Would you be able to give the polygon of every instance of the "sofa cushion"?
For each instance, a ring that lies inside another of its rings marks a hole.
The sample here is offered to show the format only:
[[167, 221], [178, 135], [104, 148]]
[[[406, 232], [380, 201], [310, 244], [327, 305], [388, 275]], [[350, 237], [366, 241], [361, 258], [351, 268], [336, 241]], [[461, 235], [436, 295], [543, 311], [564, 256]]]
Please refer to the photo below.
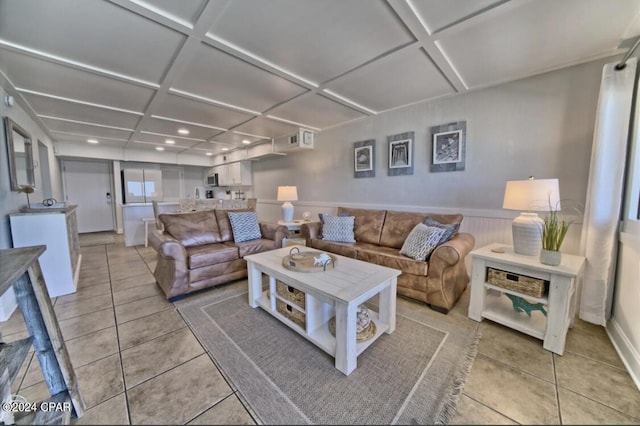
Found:
[[441, 223], [429, 216], [427, 216], [423, 221], [424, 225], [440, 228], [445, 231], [439, 241], [438, 245], [450, 240], [456, 232], [458, 232], [460, 225], [459, 223], [453, 224], [445, 224]]
[[355, 258], [356, 256], [356, 245], [353, 243], [345, 243], [335, 242], [319, 239], [311, 239], [310, 242], [311, 247], [324, 251], [335, 253], [341, 255], [348, 257]]
[[410, 257], [416, 260], [425, 260], [431, 253], [438, 244], [443, 235], [446, 233], [445, 229], [425, 225], [424, 223], [419, 223], [412, 229], [400, 250], [400, 254]]
[[425, 213], [402, 212], [394, 211], [387, 211], [383, 227], [380, 241], [380, 245], [400, 249], [404, 243], [410, 232], [414, 228], [416, 224], [421, 223], [426, 215]]
[[221, 237], [221, 241], [233, 241], [233, 236], [231, 224], [228, 215], [229, 212], [249, 212], [254, 210], [247, 208], [241, 209], [216, 209], [215, 214], [217, 219]]
[[248, 255], [262, 252], [275, 249], [280, 247], [275, 240], [262, 239], [258, 239], [242, 242], [236, 242], [234, 243], [237, 247], [239, 251], [239, 255], [242, 257]]
[[400, 270], [404, 273], [419, 276], [426, 277], [428, 270], [428, 262], [415, 260], [400, 254], [398, 249], [388, 247], [362, 244], [358, 243], [356, 250], [357, 251], [356, 258], [360, 260]]
[[229, 212], [228, 214], [232, 229], [234, 242], [244, 242], [259, 239], [262, 237], [259, 226], [256, 213], [252, 212]]
[[323, 225], [322, 230], [323, 240], [326, 240], [336, 242], [355, 243], [354, 234], [354, 216], [339, 216], [323, 215]]
[[216, 217], [213, 211], [201, 211], [197, 212], [167, 214], [160, 214], [159, 217], [163, 224], [166, 232], [181, 243], [185, 247], [197, 246], [221, 242], [221, 237]]
[[377, 210], [355, 209], [340, 207], [338, 209], [338, 216], [346, 215], [355, 216], [354, 231], [355, 240], [359, 242], [379, 244], [383, 226], [386, 215], [386, 210]]
[[211, 244], [186, 248], [189, 269], [193, 269], [225, 262], [231, 261], [239, 258], [239, 252], [237, 247], [220, 243], [214, 243], [216, 244]]

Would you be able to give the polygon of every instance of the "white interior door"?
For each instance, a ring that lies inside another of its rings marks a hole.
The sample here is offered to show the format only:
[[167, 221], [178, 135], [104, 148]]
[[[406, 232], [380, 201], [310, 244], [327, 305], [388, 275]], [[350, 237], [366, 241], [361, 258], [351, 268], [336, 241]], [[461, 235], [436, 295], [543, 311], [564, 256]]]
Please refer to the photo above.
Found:
[[78, 204], [77, 215], [78, 233], [106, 231], [114, 229], [112, 198], [113, 193], [111, 184], [112, 180], [111, 165], [107, 162], [75, 161], [63, 160], [63, 169], [65, 188], [65, 200], [71, 204]]

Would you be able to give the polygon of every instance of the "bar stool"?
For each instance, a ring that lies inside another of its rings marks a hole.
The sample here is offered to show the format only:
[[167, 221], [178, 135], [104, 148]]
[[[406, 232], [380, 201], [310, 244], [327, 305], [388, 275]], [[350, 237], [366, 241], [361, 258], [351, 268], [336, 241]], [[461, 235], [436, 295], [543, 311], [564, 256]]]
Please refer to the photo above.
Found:
[[148, 218], [144, 218], [140, 219], [144, 222], [145, 230], [145, 247], [148, 247], [148, 227], [149, 223], [155, 223], [156, 220], [155, 217], [152, 217]]

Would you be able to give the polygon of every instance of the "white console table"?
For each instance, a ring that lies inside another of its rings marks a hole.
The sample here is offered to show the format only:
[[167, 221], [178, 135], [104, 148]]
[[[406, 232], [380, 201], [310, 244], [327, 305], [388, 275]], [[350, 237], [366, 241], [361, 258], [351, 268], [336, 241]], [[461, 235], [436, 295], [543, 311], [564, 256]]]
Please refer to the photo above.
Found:
[[24, 209], [22, 213], [10, 214], [10, 222], [13, 246], [17, 248], [39, 245], [46, 245], [46, 250], [39, 260], [47, 286], [48, 292], [51, 297], [55, 297], [72, 293], [76, 291], [82, 257], [80, 253], [76, 215], [77, 205], [72, 205], [62, 208], [39, 208]]
[[[582, 278], [585, 261], [584, 257], [562, 253], [562, 263], [556, 267], [542, 264], [537, 256], [528, 256], [515, 254], [512, 247], [501, 244], [492, 244], [471, 252], [472, 268], [471, 296], [468, 315], [472, 320], [481, 321], [485, 318], [504, 325], [542, 340], [544, 348], [560, 355], [564, 352], [567, 330], [573, 325], [575, 310], [575, 292], [578, 280]], [[549, 281], [549, 293], [539, 298], [533, 297], [487, 283], [487, 271], [489, 267], [513, 273]], [[533, 303], [540, 303], [548, 307], [547, 317], [534, 310], [530, 318], [526, 313], [515, 311], [509, 298], [502, 296], [506, 294], [515, 295]], [[502, 254], [491, 250], [501, 248], [505, 250]]]

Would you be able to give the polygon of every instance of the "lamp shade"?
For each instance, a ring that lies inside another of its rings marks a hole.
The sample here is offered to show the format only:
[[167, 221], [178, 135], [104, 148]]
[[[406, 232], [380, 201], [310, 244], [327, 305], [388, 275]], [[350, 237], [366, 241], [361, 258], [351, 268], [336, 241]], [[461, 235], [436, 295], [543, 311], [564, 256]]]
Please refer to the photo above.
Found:
[[537, 211], [560, 210], [559, 186], [558, 179], [529, 179], [521, 180], [507, 181], [505, 189], [503, 204], [504, 209], [523, 211]]
[[298, 200], [297, 190], [297, 186], [278, 186], [277, 199], [279, 201], [294, 201]]

